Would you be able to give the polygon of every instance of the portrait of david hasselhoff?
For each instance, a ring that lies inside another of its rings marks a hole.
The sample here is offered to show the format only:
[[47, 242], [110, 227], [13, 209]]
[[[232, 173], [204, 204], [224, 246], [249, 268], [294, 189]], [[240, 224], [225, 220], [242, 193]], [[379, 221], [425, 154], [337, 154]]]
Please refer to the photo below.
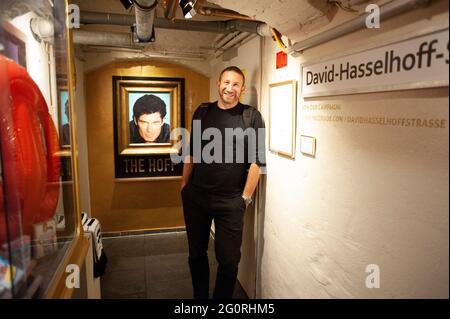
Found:
[[170, 124], [164, 123], [164, 119], [167, 113], [165, 103], [162, 99], [155, 95], [147, 94], [136, 100], [133, 107], [133, 118], [130, 122], [130, 143], [170, 143]]

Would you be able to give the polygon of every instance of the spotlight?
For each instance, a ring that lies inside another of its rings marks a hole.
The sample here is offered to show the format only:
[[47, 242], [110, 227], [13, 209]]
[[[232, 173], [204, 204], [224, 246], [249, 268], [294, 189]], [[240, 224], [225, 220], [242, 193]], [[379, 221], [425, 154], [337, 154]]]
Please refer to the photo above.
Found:
[[133, 1], [131, 0], [120, 0], [120, 1], [127, 11], [133, 4]]
[[183, 14], [186, 19], [190, 19], [197, 14], [195, 10], [194, 7], [196, 0], [179, 0], [179, 4], [182, 10]]

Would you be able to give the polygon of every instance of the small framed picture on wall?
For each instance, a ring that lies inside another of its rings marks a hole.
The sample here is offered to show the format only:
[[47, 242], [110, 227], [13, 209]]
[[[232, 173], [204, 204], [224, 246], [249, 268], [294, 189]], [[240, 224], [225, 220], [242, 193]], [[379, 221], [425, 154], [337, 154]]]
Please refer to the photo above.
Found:
[[26, 35], [13, 25], [10, 23], [6, 22], [0, 25], [0, 53], [13, 60], [17, 63], [22, 66], [26, 69]]
[[295, 155], [296, 125], [297, 84], [296, 80], [292, 80], [276, 83], [269, 84], [269, 150], [280, 155], [293, 159]]
[[70, 121], [70, 105], [69, 100], [68, 91], [66, 87], [59, 87], [58, 90], [58, 111], [59, 133], [60, 148], [70, 148], [71, 144]]

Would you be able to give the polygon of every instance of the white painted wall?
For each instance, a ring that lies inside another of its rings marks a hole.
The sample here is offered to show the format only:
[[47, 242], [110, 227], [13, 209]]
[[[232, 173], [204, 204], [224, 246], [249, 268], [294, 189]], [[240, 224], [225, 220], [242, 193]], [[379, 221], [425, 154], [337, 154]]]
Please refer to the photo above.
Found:
[[[258, 279], [257, 298], [448, 298], [449, 278], [449, 232], [448, 228], [449, 194], [448, 156], [449, 134], [448, 87], [442, 88], [338, 96], [323, 98], [302, 99], [300, 90], [297, 107], [296, 158], [292, 161], [268, 151], [267, 160], [268, 170], [265, 201], [261, 203], [265, 210], [258, 213], [264, 216], [264, 223], [260, 228], [261, 233], [259, 254], [261, 271]], [[288, 57], [288, 67], [279, 70], [275, 69], [276, 44], [268, 38], [265, 42], [263, 55], [262, 110], [264, 117], [268, 119], [268, 87], [270, 83], [295, 79], [300, 84], [301, 65], [343, 52], [438, 26], [448, 26], [448, 3], [441, 2], [425, 10], [412, 12], [382, 23], [381, 30], [363, 30], [308, 50], [299, 58]], [[304, 119], [307, 114], [332, 114], [446, 119], [445, 129], [413, 128], [322, 122]], [[369, 289], [365, 287], [366, 267], [369, 263], [380, 266], [380, 289]], [[317, 137], [317, 152], [315, 158], [303, 156], [299, 148], [300, 135]], [[305, 103], [312, 104], [337, 103], [342, 109], [335, 111], [311, 111], [302, 109]]]

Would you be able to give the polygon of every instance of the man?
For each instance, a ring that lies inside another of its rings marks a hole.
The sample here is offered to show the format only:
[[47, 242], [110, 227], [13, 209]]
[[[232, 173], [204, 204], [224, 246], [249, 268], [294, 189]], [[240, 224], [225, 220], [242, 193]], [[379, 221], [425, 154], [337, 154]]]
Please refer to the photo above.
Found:
[[[194, 113], [193, 120], [200, 120], [202, 134], [193, 134], [194, 128], [191, 132], [189, 155], [185, 157], [181, 187], [181, 191], [189, 248], [189, 262], [195, 298], [209, 298], [209, 267], [207, 251], [212, 220], [215, 226], [215, 250], [218, 263], [218, 268], [213, 297], [217, 299], [227, 299], [232, 297], [238, 271], [238, 266], [241, 256], [240, 247], [242, 242], [243, 218], [246, 207], [251, 203], [251, 199], [258, 182], [261, 166], [265, 166], [264, 153], [264, 143], [256, 145], [256, 139], [251, 145], [250, 138], [239, 136], [230, 139], [226, 139], [226, 130], [235, 129], [245, 129], [244, 110], [248, 109], [252, 115], [250, 130], [254, 130], [257, 135], [262, 133], [264, 142], [264, 124], [260, 113], [250, 106], [239, 103], [239, 98], [244, 90], [245, 76], [239, 68], [232, 66], [221, 71], [218, 84], [219, 101], [208, 104], [206, 110], [200, 106]], [[244, 163], [237, 161], [239, 145], [244, 145], [246, 156], [249, 148], [257, 150], [254, 158], [245, 157]], [[219, 140], [211, 141], [201, 139], [205, 130], [220, 132]], [[203, 152], [210, 149], [210, 143], [217, 143], [212, 155], [216, 159], [212, 161]], [[196, 142], [200, 142], [203, 156], [199, 157], [195, 150]], [[219, 161], [216, 152], [221, 155]], [[230, 151], [233, 161], [225, 160], [231, 158]], [[205, 114], [200, 117], [201, 111]]]
[[147, 94], [137, 99], [133, 107], [133, 119], [130, 123], [130, 143], [170, 143], [170, 125], [164, 122], [164, 118], [166, 114], [166, 106], [163, 100], [154, 95]]

